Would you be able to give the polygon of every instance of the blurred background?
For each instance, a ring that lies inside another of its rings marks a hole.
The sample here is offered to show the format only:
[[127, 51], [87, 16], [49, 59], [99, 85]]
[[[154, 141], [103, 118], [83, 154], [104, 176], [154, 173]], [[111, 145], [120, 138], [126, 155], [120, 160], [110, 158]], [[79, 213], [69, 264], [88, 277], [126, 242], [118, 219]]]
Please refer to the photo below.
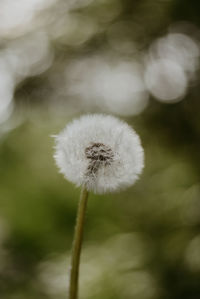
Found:
[[145, 150], [146, 166], [140, 180], [131, 188], [121, 193], [102, 196], [90, 194], [87, 216], [81, 267], [80, 299], [200, 299], [200, 112], [200, 70], [200, 2], [196, 0], [33, 0], [0, 0], [0, 299], [67, 299], [67, 290], [70, 254], [79, 191], [59, 174], [53, 159], [54, 141], [51, 135], [56, 134], [72, 119], [84, 113], [102, 112], [119, 116], [132, 125], [140, 136]]

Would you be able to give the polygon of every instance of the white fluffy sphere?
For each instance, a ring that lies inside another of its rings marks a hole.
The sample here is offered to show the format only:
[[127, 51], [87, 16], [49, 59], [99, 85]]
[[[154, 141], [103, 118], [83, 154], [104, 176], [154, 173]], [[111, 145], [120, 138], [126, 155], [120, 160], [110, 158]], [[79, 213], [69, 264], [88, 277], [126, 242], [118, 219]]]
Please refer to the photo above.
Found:
[[98, 114], [86, 115], [69, 123], [66, 127], [56, 138], [56, 149], [54, 157], [61, 173], [64, 174], [65, 178], [79, 186], [84, 185], [90, 191], [97, 193], [113, 192], [132, 185], [141, 173], [144, 165], [144, 154], [140, 139], [133, 129], [129, 125], [113, 116]]

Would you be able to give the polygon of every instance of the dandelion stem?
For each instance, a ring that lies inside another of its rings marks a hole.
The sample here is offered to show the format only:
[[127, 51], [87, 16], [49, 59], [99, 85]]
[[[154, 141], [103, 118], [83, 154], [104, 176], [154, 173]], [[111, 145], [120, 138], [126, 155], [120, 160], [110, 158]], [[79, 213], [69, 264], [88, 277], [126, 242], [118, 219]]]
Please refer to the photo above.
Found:
[[80, 198], [77, 215], [76, 222], [73, 245], [72, 253], [71, 268], [70, 276], [69, 295], [69, 299], [77, 299], [78, 297], [78, 286], [79, 270], [80, 258], [82, 242], [83, 237], [84, 221], [87, 204], [88, 194], [88, 192], [84, 186], [83, 185], [81, 192]]

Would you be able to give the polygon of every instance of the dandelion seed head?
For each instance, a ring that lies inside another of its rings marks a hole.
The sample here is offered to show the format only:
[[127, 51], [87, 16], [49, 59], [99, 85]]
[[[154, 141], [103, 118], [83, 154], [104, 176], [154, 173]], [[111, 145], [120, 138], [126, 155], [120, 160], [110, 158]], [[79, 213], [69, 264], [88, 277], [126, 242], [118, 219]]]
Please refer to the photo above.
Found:
[[113, 116], [98, 114], [83, 116], [71, 122], [60, 134], [56, 136], [56, 149], [54, 157], [61, 173], [64, 174], [65, 178], [74, 183], [78, 186], [85, 185], [88, 190], [97, 193], [102, 193], [115, 191], [132, 185], [137, 179], [143, 168], [144, 162], [144, 153], [138, 136], [135, 132], [129, 125]]

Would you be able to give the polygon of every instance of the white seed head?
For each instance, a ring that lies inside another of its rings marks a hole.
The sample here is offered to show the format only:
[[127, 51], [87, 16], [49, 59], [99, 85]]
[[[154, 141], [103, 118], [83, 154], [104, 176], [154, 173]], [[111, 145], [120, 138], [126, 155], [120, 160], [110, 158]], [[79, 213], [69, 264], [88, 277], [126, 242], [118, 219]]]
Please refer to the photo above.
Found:
[[124, 122], [112, 116], [99, 114], [83, 116], [67, 125], [65, 129], [60, 134], [56, 136], [56, 149], [54, 157], [61, 173], [64, 174], [65, 178], [74, 183], [78, 186], [85, 185], [88, 190], [97, 193], [102, 193], [115, 191], [130, 186], [136, 181], [144, 166], [144, 153], [138, 136], [130, 126]]

